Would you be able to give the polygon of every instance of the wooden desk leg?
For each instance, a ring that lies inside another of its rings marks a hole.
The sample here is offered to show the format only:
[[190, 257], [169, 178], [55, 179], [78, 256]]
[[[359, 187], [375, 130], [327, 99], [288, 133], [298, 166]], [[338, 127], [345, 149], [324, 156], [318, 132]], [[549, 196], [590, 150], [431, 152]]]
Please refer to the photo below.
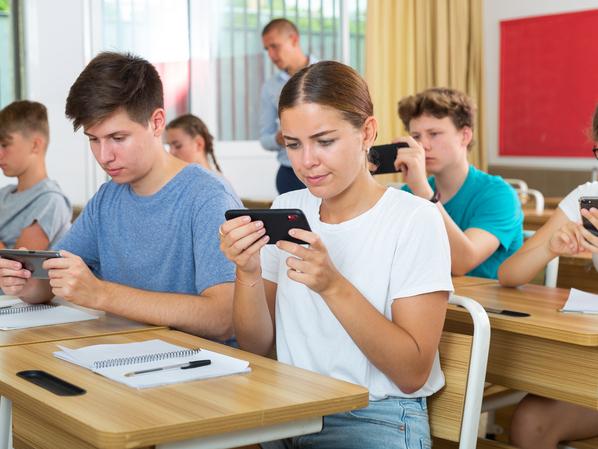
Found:
[[12, 401], [6, 397], [0, 396], [0, 449], [12, 449]]
[[319, 432], [321, 431], [323, 422], [321, 417], [307, 419], [257, 428], [217, 435], [185, 441], [160, 445], [156, 445], [156, 449], [224, 449], [286, 438], [296, 436]]

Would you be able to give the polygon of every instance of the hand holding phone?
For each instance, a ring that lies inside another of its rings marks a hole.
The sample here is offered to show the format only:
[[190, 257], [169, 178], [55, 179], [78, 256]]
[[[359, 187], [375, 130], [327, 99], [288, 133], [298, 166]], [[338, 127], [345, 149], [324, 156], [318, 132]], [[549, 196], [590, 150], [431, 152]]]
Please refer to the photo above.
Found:
[[408, 148], [409, 144], [405, 142], [398, 142], [396, 143], [372, 146], [369, 150], [367, 158], [368, 158], [368, 169], [372, 175], [401, 172], [396, 169], [394, 164], [397, 154], [398, 149], [403, 148]]
[[288, 233], [290, 229], [297, 228], [311, 231], [308, 221], [303, 212], [299, 209], [232, 209], [225, 212], [226, 219], [229, 220], [242, 216], [249, 216], [252, 221], [262, 221], [267, 235], [269, 236], [268, 244], [274, 244], [280, 240], [285, 240], [300, 244], [305, 244], [305, 242], [291, 237]]
[[2, 258], [20, 262], [23, 268], [30, 271], [33, 278], [48, 279], [48, 272], [42, 268], [42, 265], [45, 260], [52, 258], [61, 258], [59, 251], [18, 250], [14, 249], [0, 249], [0, 257]]
[[[594, 208], [598, 209], [598, 197], [582, 197], [579, 199], [580, 209], [585, 209], [590, 210], [588, 209]], [[598, 230], [587, 218], [582, 215], [582, 221], [584, 228], [594, 235], [598, 237]]]

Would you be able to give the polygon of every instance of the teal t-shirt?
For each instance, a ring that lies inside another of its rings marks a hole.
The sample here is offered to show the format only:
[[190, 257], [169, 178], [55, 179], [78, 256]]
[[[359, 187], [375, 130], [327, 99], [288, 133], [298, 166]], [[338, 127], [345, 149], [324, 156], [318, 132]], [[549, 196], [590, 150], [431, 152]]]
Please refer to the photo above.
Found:
[[[447, 203], [443, 203], [444, 208], [452, 219], [462, 231], [472, 228], [481, 229], [494, 235], [500, 242], [498, 249], [486, 260], [466, 275], [496, 279], [498, 269], [501, 263], [520, 248], [523, 242], [523, 215], [518, 197], [514, 189], [510, 186], [499, 176], [490, 175], [471, 166], [467, 177], [461, 188]], [[432, 188], [436, 189], [434, 177], [430, 177], [428, 181]], [[403, 190], [411, 191], [408, 187], [404, 185]]]

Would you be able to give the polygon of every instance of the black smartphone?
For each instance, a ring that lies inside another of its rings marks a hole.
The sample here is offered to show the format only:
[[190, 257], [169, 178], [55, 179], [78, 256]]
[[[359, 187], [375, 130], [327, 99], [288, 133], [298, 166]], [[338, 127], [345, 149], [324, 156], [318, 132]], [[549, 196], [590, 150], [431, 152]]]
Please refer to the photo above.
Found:
[[372, 146], [369, 150], [368, 155], [368, 169], [372, 175], [391, 173], [395, 173], [400, 171], [395, 168], [394, 162], [396, 158], [398, 149], [401, 148], [406, 148], [410, 146], [405, 142], [398, 142], [396, 143]]
[[225, 218], [228, 220], [242, 216], [250, 216], [252, 221], [262, 221], [265, 227], [266, 233], [270, 238], [267, 244], [273, 244], [280, 240], [289, 241], [300, 244], [305, 244], [305, 242], [292, 237], [288, 233], [290, 229], [295, 228], [311, 231], [308, 221], [303, 212], [299, 209], [232, 209], [225, 212]]
[[48, 272], [42, 268], [42, 265], [45, 260], [52, 258], [57, 258], [61, 257], [58, 251], [25, 250], [7, 249], [0, 249], [0, 257], [20, 262], [22, 264], [23, 268], [29, 270], [32, 274], [32, 278], [47, 279], [48, 277]]
[[[579, 199], [580, 209], [589, 209], [593, 207], [598, 209], [598, 197], [582, 197]], [[598, 229], [596, 229], [588, 219], [582, 216], [582, 220], [584, 228], [586, 229], [594, 235], [598, 237]]]

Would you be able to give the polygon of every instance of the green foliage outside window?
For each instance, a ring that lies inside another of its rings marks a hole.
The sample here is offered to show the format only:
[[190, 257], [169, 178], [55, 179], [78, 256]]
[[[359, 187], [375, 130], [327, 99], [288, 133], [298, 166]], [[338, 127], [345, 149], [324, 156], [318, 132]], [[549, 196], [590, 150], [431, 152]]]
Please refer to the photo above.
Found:
[[9, 0], [0, 0], [0, 13], [8, 13], [10, 8]]

